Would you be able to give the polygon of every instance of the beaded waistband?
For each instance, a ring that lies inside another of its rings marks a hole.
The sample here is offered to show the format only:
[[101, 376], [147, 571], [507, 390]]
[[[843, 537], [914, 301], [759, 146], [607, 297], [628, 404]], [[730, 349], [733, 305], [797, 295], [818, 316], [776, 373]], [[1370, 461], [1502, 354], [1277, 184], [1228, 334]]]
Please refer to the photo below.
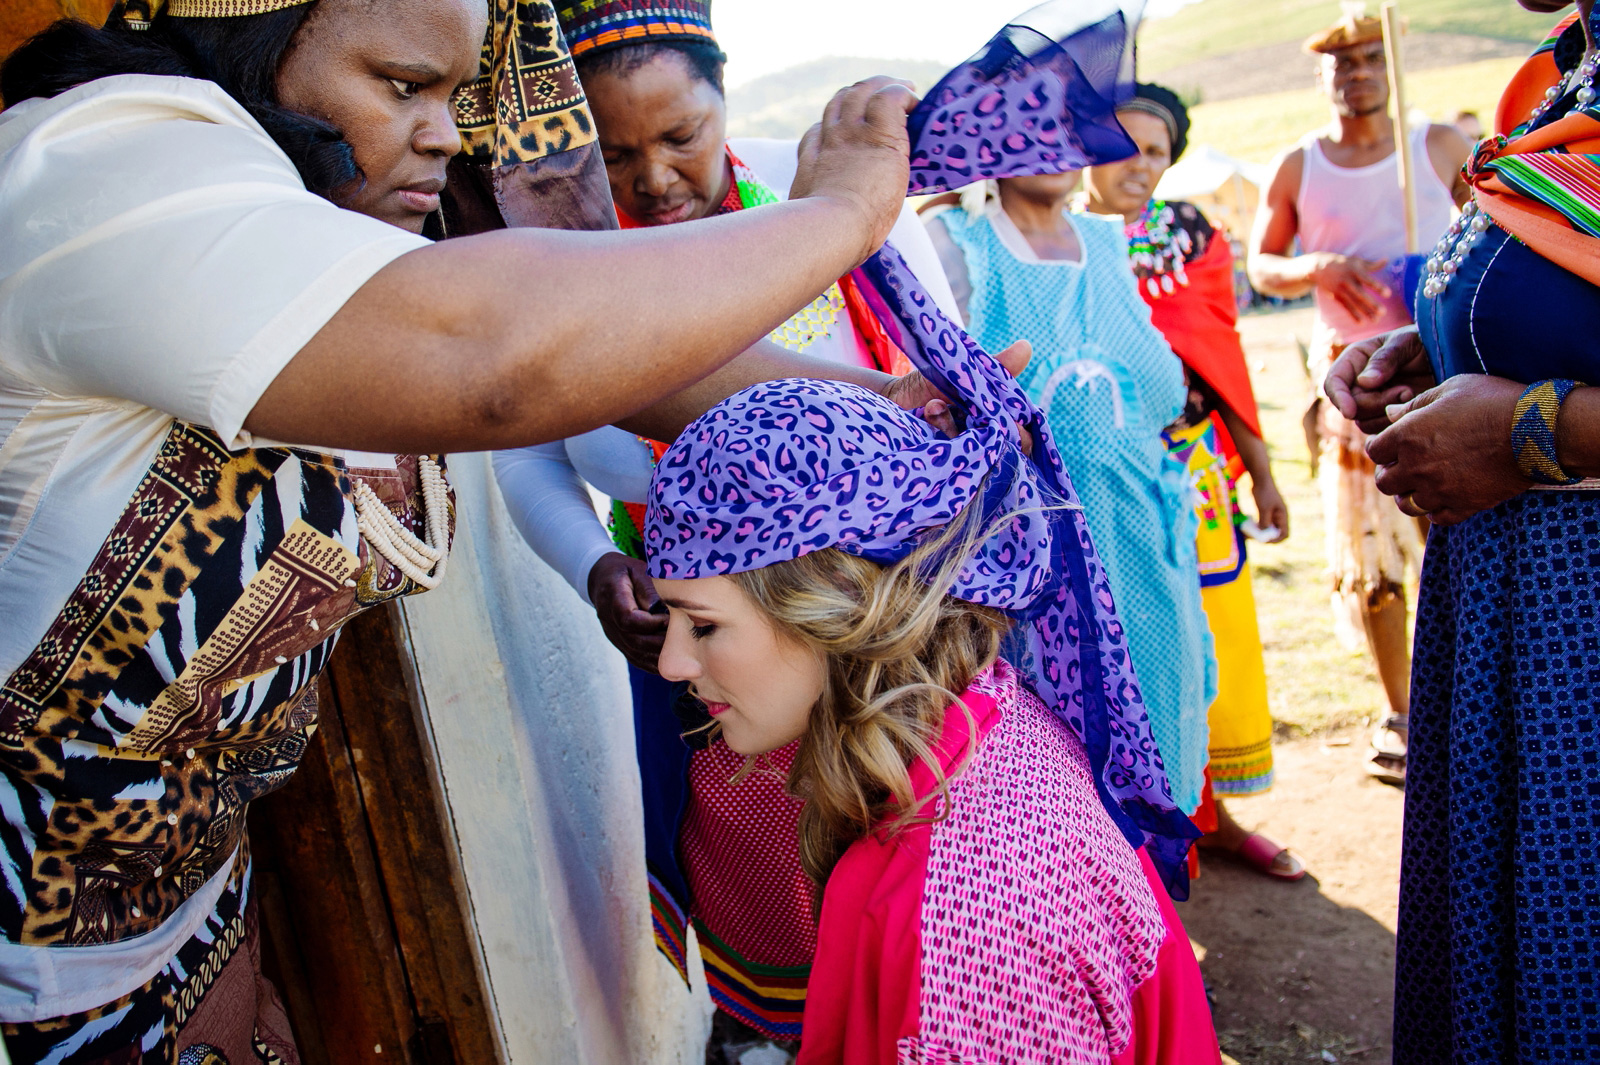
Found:
[[1561, 485], [1553, 485], [1537, 484], [1531, 485], [1529, 490], [1538, 491], [1600, 491], [1600, 478], [1588, 478], [1571, 484]]

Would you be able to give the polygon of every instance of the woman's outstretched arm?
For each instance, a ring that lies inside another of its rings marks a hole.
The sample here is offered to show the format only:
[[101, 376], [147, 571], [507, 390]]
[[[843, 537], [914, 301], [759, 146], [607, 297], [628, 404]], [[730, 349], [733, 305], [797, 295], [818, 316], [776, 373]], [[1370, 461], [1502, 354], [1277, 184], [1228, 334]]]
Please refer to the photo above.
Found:
[[[375, 274], [289, 362], [251, 410], [245, 427], [263, 438], [372, 450], [457, 451], [519, 446], [567, 436], [639, 414], [719, 370], [880, 245], [899, 214], [907, 178], [905, 114], [915, 99], [901, 83], [878, 78], [840, 92], [805, 142], [793, 200], [766, 208], [674, 227], [607, 233], [510, 230], [444, 242], [403, 255]], [[640, 423], [668, 429], [708, 405], [704, 396], [669, 405]], [[757, 367], [733, 371], [725, 386], [784, 374], [778, 355], [768, 353]]]

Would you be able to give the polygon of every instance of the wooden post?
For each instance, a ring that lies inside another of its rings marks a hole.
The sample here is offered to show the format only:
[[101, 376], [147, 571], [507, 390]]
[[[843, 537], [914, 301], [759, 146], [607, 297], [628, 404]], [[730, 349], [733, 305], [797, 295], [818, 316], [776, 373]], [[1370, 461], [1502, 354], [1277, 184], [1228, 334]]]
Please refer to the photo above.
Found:
[[1381, 6], [1381, 18], [1392, 104], [1394, 109], [1394, 133], [1396, 140], [1400, 189], [1403, 200], [1407, 255], [1416, 255], [1419, 250], [1415, 197], [1415, 161], [1412, 156], [1400, 38], [1402, 30], [1397, 12], [1397, 4], [1391, 0]]

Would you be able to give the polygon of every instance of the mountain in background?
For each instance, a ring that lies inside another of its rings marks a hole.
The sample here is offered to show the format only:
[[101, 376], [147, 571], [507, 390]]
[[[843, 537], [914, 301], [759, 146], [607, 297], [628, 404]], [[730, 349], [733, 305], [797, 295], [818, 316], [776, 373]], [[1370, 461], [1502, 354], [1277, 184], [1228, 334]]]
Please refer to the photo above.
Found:
[[[1300, 41], [1342, 15], [1337, 0], [1200, 0], [1167, 17], [1146, 21], [1139, 38], [1139, 76], [1144, 80], [1157, 80], [1180, 91], [1186, 99], [1211, 102], [1310, 87], [1314, 61], [1300, 49]], [[836, 89], [870, 75], [884, 73], [907, 78], [926, 91], [946, 72], [941, 63], [829, 56], [768, 75], [728, 92], [729, 135], [797, 138], [818, 119]], [[1404, 45], [1407, 70], [1413, 72], [1523, 55], [1553, 26], [1558, 17], [1527, 12], [1512, 0], [1401, 0], [1400, 9], [1409, 26]]]
[[821, 117], [827, 102], [838, 89], [873, 75], [884, 74], [912, 81], [921, 92], [931, 88], [948, 69], [944, 64], [917, 60], [899, 60], [852, 57], [825, 57], [764, 76], [727, 92], [729, 137], [798, 138]]
[[[1342, 17], [1336, 0], [1203, 0], [1164, 18], [1147, 21], [1140, 31], [1139, 48], [1141, 77], [1158, 76], [1184, 64], [1216, 57], [1244, 53], [1275, 45], [1290, 45], [1297, 49], [1300, 41]], [[1515, 44], [1522, 52], [1541, 39], [1559, 16], [1525, 11], [1513, 0], [1401, 0], [1398, 8], [1408, 25], [1408, 44], [1418, 35], [1444, 34], [1480, 38]], [[1377, 15], [1380, 5], [1376, 1], [1368, 5], [1368, 14]]]
[[[1316, 62], [1300, 48], [1302, 40], [1341, 17], [1340, 6], [1331, 0], [1203, 0], [1168, 17], [1146, 22], [1139, 35], [1139, 72], [1141, 79], [1158, 81], [1179, 91], [1186, 99], [1211, 102], [1311, 86]], [[1398, 8], [1408, 24], [1402, 47], [1407, 73], [1449, 67], [1491, 59], [1525, 56], [1557, 20], [1557, 16], [1528, 12], [1510, 0], [1402, 0]], [[1371, 3], [1368, 11], [1376, 15], [1379, 5]]]

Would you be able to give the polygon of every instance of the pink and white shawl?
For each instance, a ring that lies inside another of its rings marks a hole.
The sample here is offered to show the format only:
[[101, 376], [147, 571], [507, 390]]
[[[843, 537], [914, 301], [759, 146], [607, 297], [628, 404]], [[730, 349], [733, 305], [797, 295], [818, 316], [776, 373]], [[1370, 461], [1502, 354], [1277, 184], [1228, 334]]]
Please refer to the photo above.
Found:
[[[1220, 1057], [1197, 965], [1179, 920], [1148, 859], [1130, 847], [1099, 801], [1082, 744], [1021, 684], [1011, 666], [999, 661], [962, 695], [976, 733], [958, 706], [949, 709], [935, 753], [950, 782], [947, 816], [935, 823], [860, 841], [847, 850], [828, 883], [805, 1017], [800, 1065], [972, 1065], [995, 1062], [1110, 1063], [1114, 1065], [1217, 1065]], [[918, 764], [911, 773], [918, 796], [934, 791], [934, 773]]]

